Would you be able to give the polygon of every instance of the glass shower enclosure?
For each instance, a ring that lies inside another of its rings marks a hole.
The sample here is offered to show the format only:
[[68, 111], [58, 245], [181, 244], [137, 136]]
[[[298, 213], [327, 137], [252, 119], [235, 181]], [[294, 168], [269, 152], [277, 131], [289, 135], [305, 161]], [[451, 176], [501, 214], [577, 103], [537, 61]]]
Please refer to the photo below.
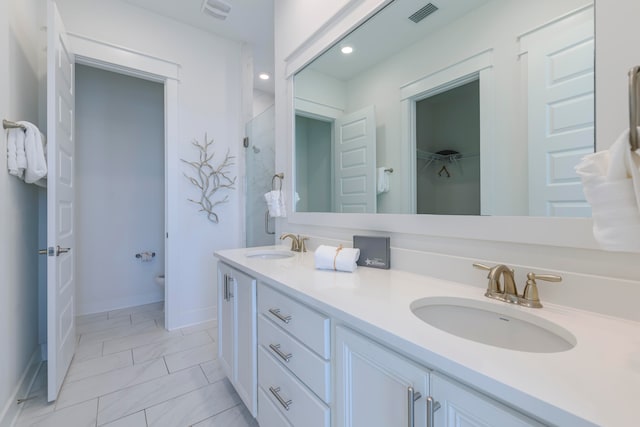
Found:
[[245, 132], [248, 139], [248, 145], [246, 149], [245, 164], [246, 176], [245, 187], [246, 247], [266, 246], [275, 244], [275, 220], [267, 215], [267, 207], [264, 194], [271, 190], [272, 179], [275, 173], [275, 109], [273, 105], [255, 117], [246, 126]]

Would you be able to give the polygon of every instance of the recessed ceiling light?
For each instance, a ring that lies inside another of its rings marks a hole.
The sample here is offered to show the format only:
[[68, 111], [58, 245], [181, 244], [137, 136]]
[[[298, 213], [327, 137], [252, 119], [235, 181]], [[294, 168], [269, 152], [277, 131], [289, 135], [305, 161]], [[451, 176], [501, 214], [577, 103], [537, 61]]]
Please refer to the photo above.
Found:
[[270, 75], [266, 73], [260, 73], [259, 76], [260, 79], [264, 80], [268, 80], [270, 77]]
[[350, 46], [345, 46], [341, 48], [341, 52], [344, 54], [349, 54], [353, 52], [353, 48]]
[[225, 20], [229, 14], [232, 6], [223, 0], [203, 0], [201, 8], [202, 12], [209, 15], [222, 20]]

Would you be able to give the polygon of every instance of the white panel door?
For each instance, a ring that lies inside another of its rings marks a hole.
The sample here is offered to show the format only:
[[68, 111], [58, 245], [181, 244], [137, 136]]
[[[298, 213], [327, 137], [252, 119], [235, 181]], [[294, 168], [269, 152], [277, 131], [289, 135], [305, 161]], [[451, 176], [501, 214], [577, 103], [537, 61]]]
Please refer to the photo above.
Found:
[[235, 333], [237, 355], [236, 360], [236, 372], [235, 387], [240, 397], [253, 416], [257, 417], [257, 339], [256, 280], [236, 270], [233, 275], [236, 302], [235, 307], [237, 311], [236, 315], [237, 327]]
[[218, 327], [218, 356], [221, 367], [243, 401], [253, 416], [257, 417], [257, 340], [256, 283], [255, 279], [222, 263], [218, 263]]
[[52, 401], [56, 399], [74, 354], [76, 338], [75, 334], [74, 231], [74, 104], [74, 57], [70, 49], [58, 10], [54, 2], [49, 0], [47, 13], [48, 17], [47, 38], [47, 137], [48, 141], [47, 234], [48, 257], [47, 268], [47, 334], [48, 380], [48, 400]]
[[374, 106], [370, 106], [356, 112], [343, 116], [335, 121], [334, 174], [335, 178], [335, 212], [358, 213], [376, 213], [376, 131]]
[[537, 216], [590, 217], [591, 210], [584, 196], [580, 179], [573, 169], [583, 156], [594, 151], [594, 54], [593, 19], [574, 25], [569, 24], [569, 18], [560, 31], [556, 28], [541, 31], [529, 45], [528, 65], [529, 165], [529, 215]]
[[[399, 355], [350, 330], [337, 326], [336, 331], [336, 420], [339, 427], [374, 427], [407, 426], [412, 415], [416, 426], [424, 426], [426, 422], [426, 398], [429, 392], [429, 371], [405, 359]], [[410, 400], [410, 387], [413, 388], [413, 409]]]

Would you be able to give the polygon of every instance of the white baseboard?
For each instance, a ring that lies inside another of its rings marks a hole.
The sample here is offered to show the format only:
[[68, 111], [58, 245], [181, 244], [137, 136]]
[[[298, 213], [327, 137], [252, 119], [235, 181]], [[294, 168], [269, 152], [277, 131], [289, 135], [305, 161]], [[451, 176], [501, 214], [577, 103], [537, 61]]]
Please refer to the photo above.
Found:
[[33, 384], [37, 377], [40, 367], [42, 366], [41, 351], [40, 346], [34, 352], [14, 391], [11, 395], [7, 402], [4, 403], [3, 409], [0, 415], [0, 427], [10, 427], [14, 425], [23, 407], [16, 402], [20, 398], [24, 398], [28, 396]]

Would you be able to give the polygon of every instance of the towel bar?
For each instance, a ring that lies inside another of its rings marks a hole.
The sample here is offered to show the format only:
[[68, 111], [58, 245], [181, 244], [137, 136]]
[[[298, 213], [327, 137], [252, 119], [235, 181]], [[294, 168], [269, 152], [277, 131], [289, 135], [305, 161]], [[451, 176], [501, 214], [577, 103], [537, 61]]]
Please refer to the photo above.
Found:
[[640, 74], [640, 66], [635, 66], [629, 70], [629, 100], [630, 138], [630, 143], [632, 151], [636, 151], [639, 147], [638, 134], [636, 129], [640, 121], [638, 115], [638, 108], [640, 104], [640, 94], [638, 90], [638, 81]]

